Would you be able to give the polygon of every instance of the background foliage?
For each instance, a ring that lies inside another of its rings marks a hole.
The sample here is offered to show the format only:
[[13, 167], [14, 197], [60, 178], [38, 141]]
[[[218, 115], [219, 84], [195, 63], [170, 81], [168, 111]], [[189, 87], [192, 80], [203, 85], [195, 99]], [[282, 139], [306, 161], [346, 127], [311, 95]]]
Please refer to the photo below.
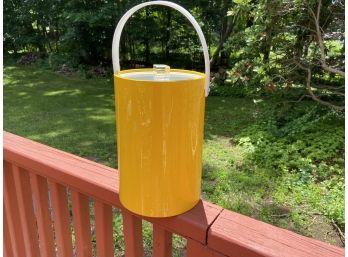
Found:
[[[329, 224], [344, 230], [344, 49], [344, 0], [205, 0], [193, 1], [181, 0], [176, 2], [190, 11], [200, 24], [207, 40], [211, 59], [211, 92], [207, 102], [205, 134], [203, 182], [202, 187], [203, 197], [225, 207], [301, 233], [325, 240], [323, 230], [314, 235], [310, 230], [318, 214], [325, 219], [318, 225]], [[114, 120], [111, 79], [111, 45], [113, 33], [118, 20], [129, 8], [142, 1], [129, 0], [121, 1], [98, 0], [94, 1], [70, 0], [42, 1], [36, 0], [4, 0], [4, 39], [5, 73], [5, 129], [115, 167], [114, 144]], [[125, 27], [121, 42], [121, 67], [137, 67], [150, 66], [154, 63], [165, 63], [177, 68], [203, 70], [203, 58], [198, 38], [190, 24], [178, 12], [162, 7], [149, 7], [135, 14]], [[59, 118], [59, 123], [52, 127], [51, 117]], [[89, 101], [82, 103], [81, 96]]]
[[[344, 76], [344, 1], [336, 0], [290, 0], [283, 1], [277, 0], [245, 0], [191, 1], [181, 0], [176, 2], [190, 11], [200, 23], [208, 42], [211, 59], [213, 83], [217, 86], [212, 93], [216, 95], [237, 95], [284, 94], [295, 99], [310, 98], [322, 104], [339, 110], [343, 110], [344, 90], [343, 84]], [[111, 62], [111, 45], [113, 32], [117, 22], [125, 11], [139, 2], [134, 0], [120, 1], [99, 0], [95, 1], [67, 0], [59, 0], [52, 2], [33, 0], [24, 1], [4, 0], [4, 53], [13, 56], [30, 52], [40, 52], [52, 69], [60, 69], [63, 65], [82, 71], [90, 70], [89, 66], [100, 66], [110, 72]], [[126, 26], [121, 39], [121, 60], [123, 67], [150, 66], [154, 63], [164, 63], [180, 68], [191, 68], [202, 70], [203, 61], [198, 38], [190, 24], [176, 11], [162, 7], [149, 7], [136, 13]]]

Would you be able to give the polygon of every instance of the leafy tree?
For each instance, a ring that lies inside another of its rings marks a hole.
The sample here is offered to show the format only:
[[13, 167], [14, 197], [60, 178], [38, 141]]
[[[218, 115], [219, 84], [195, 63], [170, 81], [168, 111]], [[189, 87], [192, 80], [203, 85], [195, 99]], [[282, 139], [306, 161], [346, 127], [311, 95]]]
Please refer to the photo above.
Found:
[[340, 110], [342, 105], [344, 93], [343, 81], [344, 53], [343, 43], [344, 39], [343, 19], [344, 3], [337, 1], [307, 1], [289, 1], [265, 0], [255, 3], [248, 1], [239, 1], [229, 12], [234, 16], [239, 15], [239, 25], [235, 29], [225, 46], [232, 54], [231, 58], [234, 65], [230, 71], [230, 81], [234, 84], [238, 84], [244, 87], [250, 88], [251, 92], [271, 92], [280, 91], [288, 94], [294, 91], [300, 94], [299, 100], [308, 97], [324, 105]]
[[[213, 0], [201, 0], [197, 1], [179, 0], [177, 2], [192, 13], [201, 25], [208, 42], [213, 72], [222, 68], [227, 74], [223, 75], [221, 92], [227, 92], [226, 87], [235, 91], [252, 94], [266, 94], [279, 92], [284, 95], [295, 97], [299, 100], [309, 98], [331, 108], [342, 110], [344, 98], [344, 2], [340, 0], [297, 0], [293, 1], [287, 0]], [[58, 0], [53, 2], [33, 0], [22, 1], [16, 0], [4, 0], [4, 53], [33, 52], [38, 51], [49, 55], [50, 63], [57, 63], [51, 67], [67, 64], [76, 68], [80, 66], [111, 66], [111, 45], [113, 33], [117, 22], [128, 9], [141, 1], [130, 0], [122, 1], [99, 0], [95, 1], [67, 0]], [[123, 66], [131, 67], [140, 66], [149, 66], [155, 63], [166, 63], [177, 68], [203, 69], [203, 60], [199, 40], [194, 30], [187, 20], [178, 12], [162, 6], [152, 6], [141, 10], [134, 15], [127, 24], [123, 32], [121, 42], [121, 61]]]

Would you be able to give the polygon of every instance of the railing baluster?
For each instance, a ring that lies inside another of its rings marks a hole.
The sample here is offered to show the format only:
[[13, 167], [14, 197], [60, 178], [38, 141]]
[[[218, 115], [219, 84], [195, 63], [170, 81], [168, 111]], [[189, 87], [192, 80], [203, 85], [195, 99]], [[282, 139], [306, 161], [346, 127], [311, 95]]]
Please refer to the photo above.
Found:
[[13, 257], [13, 251], [11, 243], [9, 229], [7, 221], [6, 212], [4, 212], [3, 227], [4, 225], [4, 256], [7, 257]]
[[37, 222], [39, 235], [39, 240], [40, 250], [41, 256], [50, 257], [56, 256], [55, 255], [54, 243], [53, 238], [52, 223], [49, 208], [48, 190], [47, 179], [35, 174], [31, 173], [30, 172], [31, 187], [34, 197], [34, 203], [35, 213], [37, 218]]
[[123, 230], [125, 246], [125, 255], [128, 257], [140, 257], [144, 256], [143, 244], [142, 233], [142, 220], [139, 218], [135, 216], [127, 210], [123, 209], [122, 211], [123, 221]]
[[159, 226], [154, 224], [153, 227], [153, 257], [171, 257], [172, 255], [172, 233], [169, 232]]
[[61, 185], [49, 180], [48, 182], [51, 194], [51, 199], [53, 207], [54, 220], [54, 224], [56, 237], [56, 241], [58, 248], [58, 252], [59, 256], [64, 257], [71, 257], [73, 256], [71, 236], [71, 232], [69, 218], [69, 213], [67, 201], [67, 193], [65, 187]]
[[26, 256], [25, 253], [24, 241], [20, 221], [18, 205], [17, 196], [14, 183], [12, 169], [12, 164], [5, 162], [4, 165], [4, 194], [5, 214], [7, 218], [9, 231], [10, 231], [9, 235], [13, 251], [13, 255], [16, 257], [21, 257]]
[[21, 222], [26, 254], [27, 257], [36, 257], [40, 256], [38, 244], [38, 236], [36, 223], [36, 219], [34, 215], [32, 194], [31, 190], [29, 173], [26, 171], [14, 165], [12, 169], [13, 171], [14, 179], [18, 202], [20, 220]]
[[89, 200], [88, 196], [72, 190], [72, 207], [74, 224], [75, 234], [75, 238], [77, 250], [77, 257], [87, 257], [92, 256], [91, 239], [90, 219], [89, 210]]
[[95, 222], [96, 230], [97, 252], [97, 256], [106, 257], [114, 257], [113, 237], [113, 233], [112, 212], [112, 206], [102, 203], [98, 201], [95, 201]]

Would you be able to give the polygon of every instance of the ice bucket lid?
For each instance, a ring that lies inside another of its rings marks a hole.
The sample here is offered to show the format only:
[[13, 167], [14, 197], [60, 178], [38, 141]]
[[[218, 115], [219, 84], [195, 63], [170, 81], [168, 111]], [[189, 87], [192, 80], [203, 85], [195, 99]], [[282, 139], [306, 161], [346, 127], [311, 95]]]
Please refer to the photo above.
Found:
[[171, 81], [188, 80], [197, 79], [203, 77], [196, 74], [185, 73], [183, 72], [171, 72], [167, 75], [163, 76], [158, 76], [155, 72], [151, 71], [139, 71], [137, 72], [132, 72], [120, 74], [120, 77], [129, 79], [147, 81]]
[[118, 73], [117, 75], [122, 78], [140, 81], [157, 81], [161, 82], [166, 81], [172, 81], [193, 80], [203, 78], [205, 77], [205, 74], [197, 72], [184, 70], [170, 69], [170, 67], [166, 65], [154, 65], [154, 69], [148, 68], [150, 69], [143, 69], [125, 70]]

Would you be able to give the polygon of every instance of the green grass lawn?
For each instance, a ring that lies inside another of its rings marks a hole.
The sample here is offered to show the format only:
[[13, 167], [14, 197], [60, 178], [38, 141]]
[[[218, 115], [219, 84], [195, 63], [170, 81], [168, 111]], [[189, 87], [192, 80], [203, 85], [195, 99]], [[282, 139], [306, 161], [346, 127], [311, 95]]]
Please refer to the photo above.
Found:
[[[340, 140], [344, 135], [344, 127], [342, 117], [334, 114], [325, 114], [328, 120], [317, 120], [309, 118], [313, 124], [304, 131], [293, 129], [285, 135], [278, 135], [286, 130], [282, 127], [273, 133], [269, 128], [274, 127], [271, 109], [281, 108], [274, 100], [238, 98], [208, 97], [206, 107], [205, 134], [203, 158], [202, 198], [227, 208], [281, 227], [337, 245], [343, 245], [331, 223], [332, 219], [344, 229], [343, 185], [339, 184], [343, 181], [343, 144]], [[21, 67], [14, 65], [6, 65], [4, 71], [4, 126], [5, 130], [116, 168], [115, 124], [112, 79], [86, 79], [76, 76], [68, 77], [35, 66]], [[311, 102], [304, 102], [293, 108], [299, 114], [295, 121], [300, 122], [314, 108], [318, 108]], [[302, 123], [296, 124], [292, 121], [285, 121], [287, 128], [300, 127]], [[325, 144], [327, 138], [336, 138], [339, 143]], [[320, 172], [327, 170], [333, 172], [319, 178]], [[176, 245], [182, 245], [182, 241], [176, 237]], [[278, 121], [289, 115], [285, 111]], [[328, 156], [324, 155], [329, 150], [335, 154]], [[149, 231], [145, 236], [150, 243]], [[114, 224], [121, 224], [117, 219]], [[304, 139], [301, 135], [307, 135]]]

